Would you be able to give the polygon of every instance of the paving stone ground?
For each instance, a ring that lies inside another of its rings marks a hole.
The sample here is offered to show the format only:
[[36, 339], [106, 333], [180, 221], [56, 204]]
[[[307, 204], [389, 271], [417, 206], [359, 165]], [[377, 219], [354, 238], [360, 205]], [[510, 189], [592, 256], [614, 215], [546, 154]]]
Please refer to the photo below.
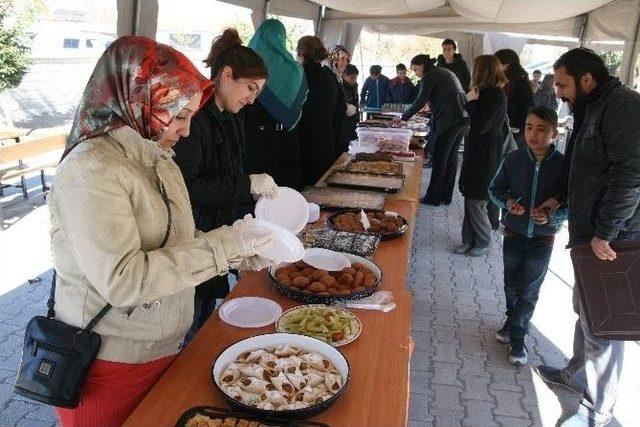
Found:
[[[492, 251], [484, 257], [470, 258], [452, 255], [450, 249], [458, 243], [462, 218], [462, 198], [456, 193], [453, 205], [434, 208], [421, 206], [417, 221], [407, 286], [414, 294], [412, 332], [415, 348], [411, 364], [409, 426], [506, 426], [554, 426], [563, 409], [568, 410], [578, 400], [567, 392], [549, 389], [528, 367], [513, 368], [506, 360], [506, 347], [495, 343], [493, 333], [501, 326], [503, 309], [501, 243], [499, 233], [494, 233]], [[21, 201], [4, 210], [12, 225], [0, 234], [0, 426], [57, 426], [55, 414], [50, 407], [33, 403], [12, 393], [12, 386], [20, 360], [24, 329], [30, 317], [44, 312], [51, 278], [47, 211], [37, 190], [28, 201]], [[570, 306], [572, 275], [570, 262], [565, 249], [566, 231], [559, 236], [533, 321], [533, 330], [528, 342], [533, 364], [544, 362], [561, 366], [571, 354], [573, 323], [575, 319]], [[640, 344], [628, 342], [613, 426], [639, 426], [637, 398], [640, 394]], [[429, 170], [425, 170], [423, 189], [428, 182]], [[41, 281], [29, 284], [26, 279], [40, 277]]]

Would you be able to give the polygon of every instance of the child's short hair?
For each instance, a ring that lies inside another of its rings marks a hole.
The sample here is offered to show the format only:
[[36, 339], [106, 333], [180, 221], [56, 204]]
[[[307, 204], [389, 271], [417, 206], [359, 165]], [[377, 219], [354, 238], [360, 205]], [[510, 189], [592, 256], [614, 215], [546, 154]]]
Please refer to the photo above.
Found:
[[549, 107], [545, 106], [537, 106], [528, 110], [527, 117], [530, 115], [534, 115], [540, 119], [544, 121], [550, 125], [554, 128], [556, 128], [558, 124], [558, 116], [555, 110]]
[[396, 66], [396, 71], [407, 71], [407, 70], [406, 66], [402, 63], [401, 63], [397, 65]]
[[347, 75], [357, 75], [359, 74], [359, 70], [358, 69], [355, 65], [351, 64], [347, 64], [346, 68], [345, 66], [344, 74]]
[[382, 70], [382, 67], [379, 65], [372, 65], [369, 70], [371, 75], [377, 74], [381, 74]]

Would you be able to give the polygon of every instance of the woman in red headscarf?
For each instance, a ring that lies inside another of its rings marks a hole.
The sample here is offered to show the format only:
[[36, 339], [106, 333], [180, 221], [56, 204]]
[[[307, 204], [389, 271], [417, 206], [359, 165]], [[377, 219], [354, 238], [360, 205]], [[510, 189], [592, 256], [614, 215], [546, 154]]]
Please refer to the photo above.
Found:
[[58, 167], [48, 200], [51, 216], [52, 249], [57, 278], [55, 297], [56, 318], [82, 328], [106, 306], [111, 306], [93, 330], [103, 338], [100, 350], [86, 380], [80, 405], [74, 409], [56, 409], [64, 426], [120, 426], [170, 364], [180, 349], [193, 317], [194, 288], [197, 284], [233, 269], [260, 269], [268, 263], [255, 253], [271, 241], [272, 235], [248, 233], [248, 219], [203, 234], [196, 231], [186, 188], [180, 172], [172, 158], [172, 147], [180, 137], [188, 136], [191, 117], [210, 97], [214, 89], [211, 81], [203, 77], [183, 55], [171, 48], [142, 37], [128, 36], [116, 40], [100, 58], [83, 94], [63, 159]]

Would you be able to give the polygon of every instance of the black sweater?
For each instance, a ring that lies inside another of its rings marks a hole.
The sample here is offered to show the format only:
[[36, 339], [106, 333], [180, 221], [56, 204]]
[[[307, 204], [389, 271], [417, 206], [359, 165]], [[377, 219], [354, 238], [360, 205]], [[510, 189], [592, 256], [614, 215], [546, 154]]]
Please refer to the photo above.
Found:
[[506, 97], [502, 89], [495, 87], [480, 90], [479, 99], [467, 103], [467, 108], [470, 118], [470, 131], [468, 136], [465, 140], [465, 147], [463, 157], [463, 162], [459, 182], [459, 189], [464, 196], [472, 199], [483, 200], [487, 199], [489, 184], [500, 164], [502, 153], [502, 129], [507, 107]]
[[465, 120], [468, 116], [465, 110], [466, 96], [459, 81], [451, 71], [440, 67], [430, 67], [426, 71], [421, 80], [419, 93], [416, 99], [403, 115], [401, 120], [407, 120], [419, 111], [429, 102], [433, 107], [433, 116], [434, 120], [437, 124], [437, 132], [441, 133]]
[[506, 89], [508, 99], [508, 113], [510, 125], [511, 127], [520, 129], [521, 132], [524, 132], [526, 117], [528, 110], [534, 106], [534, 98], [530, 83], [526, 78], [513, 81]]

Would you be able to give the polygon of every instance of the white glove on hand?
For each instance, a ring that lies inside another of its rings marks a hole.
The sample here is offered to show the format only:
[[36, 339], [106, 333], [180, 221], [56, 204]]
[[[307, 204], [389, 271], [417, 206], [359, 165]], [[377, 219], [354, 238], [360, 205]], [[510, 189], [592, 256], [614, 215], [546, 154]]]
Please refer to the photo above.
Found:
[[231, 228], [235, 238], [236, 238], [241, 249], [240, 252], [240, 256], [244, 258], [252, 257], [262, 250], [269, 246], [275, 237], [274, 233], [269, 230], [260, 229], [252, 224], [254, 220], [250, 213], [243, 218], [235, 221]]
[[248, 270], [259, 271], [270, 266], [274, 265], [274, 262], [266, 258], [257, 255], [244, 259], [238, 268], [239, 271]]
[[253, 196], [257, 198], [261, 196], [264, 196], [268, 198], [272, 198], [276, 196], [278, 191], [278, 186], [270, 175], [262, 173], [264, 174], [253, 174], [249, 175], [250, 179], [250, 191]]
[[357, 110], [355, 106], [351, 104], [347, 104], [346, 115], [348, 117], [350, 117], [356, 114]]

